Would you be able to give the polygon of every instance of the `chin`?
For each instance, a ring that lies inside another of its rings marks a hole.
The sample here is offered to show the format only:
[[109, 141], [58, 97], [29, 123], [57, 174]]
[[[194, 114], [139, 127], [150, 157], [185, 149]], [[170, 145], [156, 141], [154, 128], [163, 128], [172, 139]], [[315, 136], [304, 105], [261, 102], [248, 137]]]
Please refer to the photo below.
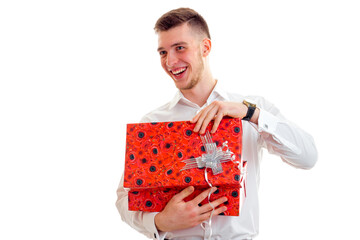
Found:
[[192, 81], [187, 83], [186, 85], [180, 86], [179, 87], [177, 86], [178, 89], [183, 90], [190, 90], [194, 88], [196, 86], [197, 82], [196, 80], [192, 80]]

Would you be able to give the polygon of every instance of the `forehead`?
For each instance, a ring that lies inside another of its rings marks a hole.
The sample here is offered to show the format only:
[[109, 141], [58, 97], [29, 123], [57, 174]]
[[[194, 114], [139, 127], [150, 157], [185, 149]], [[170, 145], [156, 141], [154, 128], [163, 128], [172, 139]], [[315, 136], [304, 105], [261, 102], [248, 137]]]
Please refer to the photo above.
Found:
[[187, 25], [189, 24], [183, 24], [179, 26], [177, 26], [166, 31], [160, 31], [158, 34], [158, 48], [161, 49], [169, 48], [173, 45], [180, 42], [190, 44], [194, 43], [198, 38], [197, 34]]

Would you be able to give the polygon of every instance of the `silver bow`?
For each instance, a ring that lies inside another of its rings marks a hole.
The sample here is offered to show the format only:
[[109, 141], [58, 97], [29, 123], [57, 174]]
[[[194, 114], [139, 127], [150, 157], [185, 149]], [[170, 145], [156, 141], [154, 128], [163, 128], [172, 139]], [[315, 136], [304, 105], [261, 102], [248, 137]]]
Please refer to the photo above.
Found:
[[199, 135], [205, 147], [205, 153], [201, 156], [196, 158], [192, 158], [181, 161], [187, 164], [180, 171], [195, 168], [204, 168], [204, 167], [212, 169], [214, 175], [221, 173], [223, 171], [221, 163], [231, 161], [235, 159], [234, 154], [228, 149], [226, 140], [221, 147], [217, 147], [215, 142], [213, 142], [209, 132], [207, 130], [205, 135]]

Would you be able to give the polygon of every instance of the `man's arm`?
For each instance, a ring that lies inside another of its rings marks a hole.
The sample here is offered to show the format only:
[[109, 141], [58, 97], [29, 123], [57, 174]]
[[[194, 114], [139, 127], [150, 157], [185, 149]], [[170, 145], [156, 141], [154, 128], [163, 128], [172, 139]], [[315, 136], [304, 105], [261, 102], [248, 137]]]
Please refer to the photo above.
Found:
[[[149, 238], [154, 238], [154, 234], [158, 235], [158, 232], [155, 226], [154, 222], [154, 218], [156, 213], [143, 212], [137, 211], [128, 211], [128, 191], [123, 187], [124, 179], [122, 175], [122, 177], [119, 186], [117, 190], [117, 197], [116, 206], [118, 210], [123, 221], [139, 232], [145, 235]], [[158, 236], [156, 239], [160, 239]]]
[[[184, 199], [188, 196], [194, 191], [194, 187], [190, 186], [182, 191], [178, 194], [173, 197], [168, 203], [162, 212], [158, 213], [155, 217], [155, 223], [158, 230], [166, 232], [183, 229], [190, 228], [200, 224], [204, 221], [208, 220], [210, 216], [214, 216], [218, 215], [228, 209], [224, 206], [217, 208], [219, 205], [227, 201], [227, 198], [225, 197], [220, 198], [211, 202], [211, 206], [209, 203], [202, 206], [198, 206], [204, 199], [208, 197], [209, 193], [216, 191], [216, 187], [210, 188], [204, 191], [197, 196], [191, 201], [185, 202]], [[212, 214], [213, 208], [216, 208]]]
[[[269, 152], [280, 156], [283, 161], [297, 168], [309, 169], [313, 167], [317, 160], [317, 152], [313, 138], [307, 133], [295, 125], [284, 118], [276, 107], [262, 98], [258, 98], [257, 101], [257, 108], [250, 122], [259, 133], [260, 135], [260, 145], [268, 149]], [[242, 119], [247, 114], [247, 107], [241, 102], [229, 102], [215, 101], [200, 111], [191, 121], [196, 124], [194, 130], [195, 132], [199, 131], [201, 134], [205, 133], [205, 129], [211, 120], [214, 120], [214, 124], [211, 133], [215, 132], [221, 120], [224, 116], [228, 116]]]
[[123, 186], [123, 178], [122, 176], [117, 192], [118, 197], [116, 204], [118, 210], [121, 216], [122, 220], [139, 232], [150, 238], [154, 238], [155, 235], [157, 239], [162, 239], [166, 234], [161, 232], [166, 232], [193, 227], [210, 218], [211, 214], [213, 210], [212, 205], [215, 209], [211, 216], [216, 216], [228, 209], [224, 206], [216, 208], [221, 204], [227, 201], [227, 197], [223, 197], [213, 201], [213, 202], [199, 206], [200, 203], [209, 196], [210, 191], [215, 192], [216, 188], [210, 188], [202, 192], [191, 201], [185, 202], [184, 199], [194, 192], [194, 187], [190, 186], [174, 196], [168, 203], [162, 212], [158, 213], [154, 212], [150, 213], [151, 212], [129, 211], [128, 208], [128, 193]]
[[[211, 133], [214, 133], [217, 129], [221, 121], [224, 116], [229, 116], [234, 118], [238, 118], [243, 119], [246, 115], [249, 108], [242, 103], [236, 102], [229, 102], [215, 101], [212, 103], [197, 114], [191, 121], [191, 122], [196, 124], [194, 128], [194, 132], [199, 132], [200, 134], [204, 134], [207, 126], [211, 120], [214, 120], [214, 124]], [[250, 120], [253, 123], [257, 125], [260, 111], [257, 107], [254, 113]]]

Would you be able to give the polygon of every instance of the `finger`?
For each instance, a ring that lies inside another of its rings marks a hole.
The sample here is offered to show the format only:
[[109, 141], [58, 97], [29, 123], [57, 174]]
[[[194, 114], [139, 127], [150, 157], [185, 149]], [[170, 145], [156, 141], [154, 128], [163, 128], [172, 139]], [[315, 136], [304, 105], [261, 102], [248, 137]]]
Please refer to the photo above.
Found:
[[227, 208], [226, 206], [221, 206], [223, 207], [218, 207], [220, 208], [215, 209], [212, 215], [213, 216], [219, 215], [219, 214], [224, 212], [228, 209]]
[[227, 207], [223, 206], [221, 207], [220, 207], [216, 209], [212, 212], [212, 211], [207, 212], [201, 215], [199, 219], [200, 223], [209, 219], [214, 216], [219, 215], [221, 213], [226, 211], [227, 209]]
[[225, 197], [221, 197], [223, 198], [220, 198], [210, 203], [208, 203], [200, 207], [200, 213], [206, 213], [204, 212], [212, 211], [214, 206], [215, 209], [217, 207], [221, 204], [227, 201], [227, 198]]
[[211, 132], [212, 134], [215, 133], [222, 119], [226, 114], [220, 113], [219, 112], [216, 116], [216, 118], [215, 118], [213, 126]]
[[193, 130], [194, 132], [198, 132], [199, 128], [200, 125], [201, 127], [201, 121], [199, 121], [200, 118], [204, 110], [200, 111], [191, 121], [192, 123], [196, 123], [194, 128]]
[[214, 119], [218, 111], [218, 107], [216, 106], [215, 106], [210, 110], [209, 110], [203, 121], [201, 128], [199, 132], [200, 134], [204, 134], [208, 125], [210, 122], [210, 121]]
[[190, 121], [192, 123], [193, 123], [197, 122], [200, 115], [202, 111], [201, 111], [195, 115]]
[[218, 189], [215, 187], [211, 187], [213, 188], [210, 188], [204, 191], [197, 196], [192, 200], [190, 201], [192, 201], [197, 205], [203, 201], [209, 194], [210, 192], [214, 192]]
[[208, 114], [208, 112], [214, 107], [210, 105], [209, 106], [205, 108], [199, 113], [199, 117], [197, 118], [197, 122], [195, 126], [193, 131], [196, 132], [197, 132], [201, 129], [200, 128], [203, 124], [203, 122], [205, 118]]
[[184, 200], [183, 199], [187, 197], [193, 193], [194, 191], [194, 187], [192, 186], [190, 186], [186, 188], [177, 194], [171, 199], [176, 202], [180, 202]]

